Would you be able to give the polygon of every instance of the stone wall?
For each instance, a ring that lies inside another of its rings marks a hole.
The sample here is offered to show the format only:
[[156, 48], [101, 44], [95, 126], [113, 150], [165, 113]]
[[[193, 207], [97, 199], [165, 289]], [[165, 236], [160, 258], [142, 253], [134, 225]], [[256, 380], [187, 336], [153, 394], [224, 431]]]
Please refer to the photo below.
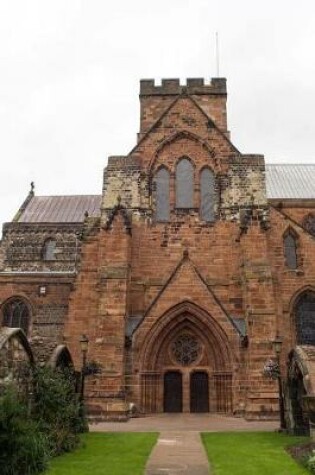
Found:
[[[1, 245], [3, 256], [1, 272], [33, 271], [74, 271], [78, 263], [80, 255], [80, 235], [84, 226], [72, 224], [65, 225], [13, 223], [5, 224], [3, 231], [3, 237]], [[47, 239], [52, 239], [56, 241], [56, 247], [53, 260], [48, 261], [44, 259], [43, 254], [44, 246]]]

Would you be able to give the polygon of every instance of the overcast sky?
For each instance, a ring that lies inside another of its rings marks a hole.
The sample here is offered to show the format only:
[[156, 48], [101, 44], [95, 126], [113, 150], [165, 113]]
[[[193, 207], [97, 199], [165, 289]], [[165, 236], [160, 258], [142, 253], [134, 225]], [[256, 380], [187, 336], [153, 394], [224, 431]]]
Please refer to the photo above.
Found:
[[31, 181], [35, 182], [37, 195], [62, 194], [101, 194], [103, 168], [109, 155], [124, 155], [134, 146], [139, 126], [139, 79], [144, 78], [160, 78], [216, 77], [215, 44], [215, 31], [220, 35], [220, 76], [227, 77], [228, 93], [228, 120], [234, 144], [244, 153], [263, 153], [267, 162], [315, 162], [315, 0], [309, 0], [225, 0], [0, 0], [0, 169], [1, 177], [0, 200], [0, 223], [10, 220], [28, 193]]

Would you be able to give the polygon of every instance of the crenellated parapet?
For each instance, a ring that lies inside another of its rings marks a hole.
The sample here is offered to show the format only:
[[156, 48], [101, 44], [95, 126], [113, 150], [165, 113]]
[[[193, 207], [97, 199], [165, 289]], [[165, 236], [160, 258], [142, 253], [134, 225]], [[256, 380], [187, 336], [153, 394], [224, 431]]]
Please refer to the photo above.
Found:
[[206, 82], [203, 78], [188, 78], [184, 84], [181, 84], [180, 79], [162, 79], [161, 85], [157, 85], [153, 79], [140, 80], [140, 102], [141, 106], [140, 129], [139, 140], [143, 136], [172, 104], [178, 96], [190, 96], [209, 117], [223, 133], [228, 134], [227, 127], [226, 107], [227, 91], [225, 78], [213, 78], [210, 82]]
[[179, 77], [173, 79], [162, 79], [161, 85], [156, 85], [154, 79], [144, 79], [140, 81], [140, 96], [163, 95], [177, 95], [181, 94], [204, 95], [218, 95], [227, 94], [226, 83], [226, 78], [212, 78], [208, 84], [203, 78], [187, 78], [185, 84], [181, 84]]

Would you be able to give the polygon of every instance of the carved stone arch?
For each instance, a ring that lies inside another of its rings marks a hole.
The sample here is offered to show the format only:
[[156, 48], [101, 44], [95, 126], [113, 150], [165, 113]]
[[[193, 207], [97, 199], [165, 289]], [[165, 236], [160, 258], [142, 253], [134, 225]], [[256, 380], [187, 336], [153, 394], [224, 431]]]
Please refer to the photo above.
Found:
[[216, 167], [219, 167], [219, 162], [216, 157], [214, 149], [206, 142], [194, 133], [188, 131], [182, 130], [183, 131], [176, 132], [165, 139], [159, 146], [156, 150], [150, 161], [149, 165], [150, 175], [151, 175], [154, 169], [156, 163], [160, 154], [166, 146], [168, 146], [177, 141], [184, 138], [194, 141], [201, 145], [207, 152], [212, 159], [213, 157]]
[[126, 208], [122, 205], [121, 205], [119, 201], [119, 204], [115, 205], [110, 212], [108, 216], [108, 218], [103, 228], [107, 231], [111, 230], [113, 223], [115, 219], [119, 214], [122, 216], [125, 229], [127, 234], [131, 235], [132, 233], [132, 226], [130, 216], [129, 216]]
[[297, 239], [299, 238], [299, 234], [297, 232], [293, 227], [289, 225], [289, 227], [288, 225], [283, 233], [283, 238], [288, 235], [290, 234], [296, 238]]
[[189, 326], [194, 328], [197, 334], [202, 334], [207, 340], [210, 345], [215, 343], [216, 351], [216, 365], [223, 371], [232, 371], [232, 361], [235, 361], [235, 355], [232, 354], [227, 335], [219, 324], [202, 308], [189, 301], [185, 301], [172, 308], [162, 315], [149, 332], [145, 339], [145, 343], [139, 354], [139, 361], [143, 370], [152, 370], [157, 361], [161, 348], [164, 342], [172, 333], [177, 332], [180, 326], [183, 328]]
[[180, 161], [184, 159], [189, 161], [193, 167], [195, 172], [196, 168], [196, 166], [194, 161], [192, 157], [191, 156], [187, 154], [183, 154], [183, 155], [178, 156], [174, 163], [174, 166], [175, 170]]
[[309, 432], [309, 425], [308, 416], [303, 409], [303, 397], [308, 394], [314, 394], [315, 386], [314, 374], [315, 364], [315, 355], [313, 347], [303, 346], [297, 346], [289, 353], [288, 360], [288, 371], [286, 387], [287, 422], [289, 430], [297, 435], [307, 435]]
[[204, 165], [200, 168], [199, 173], [199, 179], [201, 175], [204, 170], [207, 169], [213, 173], [215, 176], [215, 170], [210, 165], [206, 164], [207, 165]]
[[16, 328], [2, 327], [4, 328], [0, 328], [0, 386], [3, 385], [14, 382], [18, 391], [24, 395], [28, 395], [31, 388], [32, 374], [34, 363], [34, 358], [32, 350], [28, 341], [22, 329]]
[[[184, 301], [165, 312], [151, 328], [143, 340], [141, 337], [142, 344], [135, 339], [135, 354], [137, 354], [140, 382], [140, 407], [143, 412], [215, 412], [230, 413], [233, 409], [232, 381], [233, 377], [233, 367], [237, 360], [224, 329], [219, 324], [208, 312], [190, 301]], [[200, 393], [195, 386], [201, 382]], [[178, 379], [180, 373], [183, 378]]]
[[21, 328], [14, 328], [4, 327], [0, 329], [0, 351], [4, 349], [8, 344], [11, 340], [16, 339], [20, 343], [26, 354], [31, 365], [33, 365], [35, 361], [32, 349], [25, 334]]
[[70, 368], [70, 369], [74, 368], [74, 366], [71, 354], [68, 348], [64, 345], [58, 345], [54, 350], [48, 362], [48, 366], [49, 366], [53, 368]]
[[157, 172], [158, 173], [161, 169], [165, 169], [168, 173], [172, 173], [171, 172], [168, 166], [167, 165], [162, 163], [163, 164], [159, 164], [157, 168], [154, 171], [154, 173], [153, 178]]

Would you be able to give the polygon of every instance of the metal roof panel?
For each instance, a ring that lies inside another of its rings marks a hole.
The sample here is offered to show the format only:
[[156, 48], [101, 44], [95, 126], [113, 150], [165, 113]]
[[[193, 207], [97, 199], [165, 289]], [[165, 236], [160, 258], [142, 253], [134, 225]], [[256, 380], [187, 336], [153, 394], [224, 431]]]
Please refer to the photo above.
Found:
[[72, 196], [34, 196], [29, 203], [17, 222], [24, 223], [39, 223], [43, 222], [48, 223], [66, 223], [83, 222], [85, 212], [88, 212], [89, 216], [99, 216], [102, 196], [100, 195], [76, 195]]

